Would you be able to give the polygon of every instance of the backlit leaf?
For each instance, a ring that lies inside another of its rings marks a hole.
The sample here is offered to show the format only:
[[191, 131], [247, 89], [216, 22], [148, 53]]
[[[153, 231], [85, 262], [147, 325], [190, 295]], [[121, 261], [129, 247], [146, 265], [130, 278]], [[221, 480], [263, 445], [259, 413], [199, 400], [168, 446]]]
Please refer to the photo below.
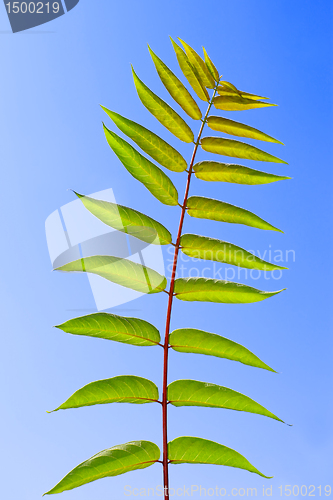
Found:
[[195, 258], [214, 261], [239, 266], [245, 268], [262, 270], [263, 271], [269, 271], [287, 269], [286, 267], [282, 267], [263, 260], [251, 253], [240, 247], [230, 243], [216, 239], [192, 234], [185, 234], [181, 236], [180, 244], [182, 252], [190, 257]]
[[237, 93], [233, 90], [230, 89], [230, 87], [220, 86], [217, 87], [217, 92], [221, 95], [240, 95], [245, 98], [256, 100], [264, 99], [268, 99], [268, 98], [263, 96], [259, 96], [254, 94], [243, 91], [237, 89]]
[[193, 132], [184, 120], [164, 101], [155, 94], [141, 81], [133, 70], [134, 83], [140, 99], [143, 104], [155, 117], [163, 125], [172, 133], [181, 140], [187, 143], [194, 142], [194, 137]]
[[173, 98], [182, 108], [190, 117], [196, 120], [201, 120], [202, 114], [197, 104], [191, 95], [183, 84], [178, 78], [149, 47], [148, 47], [157, 71], [162, 82], [170, 94]]
[[261, 415], [283, 422], [282, 420], [262, 406], [250, 398], [240, 393], [228, 388], [214, 384], [193, 380], [177, 380], [168, 386], [167, 398], [171, 404], [177, 407], [190, 406], [217, 408], [221, 408], [252, 413]]
[[143, 151], [150, 155], [153, 159], [166, 168], [172, 171], [179, 172], [186, 170], [187, 164], [184, 158], [180, 154], [180, 153], [158, 136], [149, 130], [135, 122], [128, 119], [102, 106], [102, 108], [108, 115], [122, 132], [132, 139]]
[[187, 206], [188, 214], [192, 217], [232, 223], [241, 224], [265, 230], [271, 230], [283, 232], [251, 212], [236, 206], [217, 200], [195, 196], [191, 196], [187, 202]]
[[201, 82], [198, 74], [185, 53], [174, 41], [170, 36], [172, 44], [176, 54], [179, 65], [184, 75], [195, 92], [201, 100], [209, 102], [209, 95], [206, 89]]
[[212, 76], [217, 83], [219, 80], [219, 74], [215, 66], [210, 58], [207, 53], [207, 52], [203, 46], [203, 48], [204, 56], [206, 65]]
[[169, 343], [172, 349], [178, 352], [187, 353], [191, 353], [207, 355], [226, 359], [239, 362], [246, 365], [268, 370], [277, 373], [245, 347], [233, 341], [216, 334], [190, 328], [176, 329], [169, 335]]
[[158, 401], [159, 395], [157, 386], [149, 380], [135, 376], [120, 376], [112, 378], [93, 382], [88, 384], [77, 391], [54, 411], [91, 406], [99, 404], [120, 403], [124, 403], [141, 404], [150, 403]]
[[211, 181], [235, 183], [240, 184], [253, 185], [266, 184], [283, 180], [290, 179], [290, 177], [282, 176], [271, 174], [246, 167], [240, 165], [223, 163], [211, 161], [203, 161], [193, 165], [193, 170], [197, 178], [206, 181]]
[[288, 164], [286, 162], [276, 157], [253, 146], [236, 140], [216, 137], [206, 137], [201, 139], [201, 146], [205, 151], [230, 157], [233, 157], [258, 161], [263, 161]]
[[180, 278], [175, 281], [174, 292], [177, 299], [185, 301], [193, 301], [240, 304], [259, 302], [271, 297], [281, 292], [282, 290], [271, 292], [262, 291], [246, 285], [222, 280], [203, 278]]
[[179, 437], [168, 443], [168, 452], [169, 458], [172, 464], [180, 464], [184, 463], [191, 464], [206, 464], [221, 465], [243, 469], [253, 473], [255, 473], [265, 478], [269, 478], [256, 469], [246, 458], [234, 450], [218, 443], [204, 439], [195, 437], [187, 437]]
[[231, 90], [233, 93], [241, 96], [241, 94], [239, 90], [231, 83], [226, 81], [221, 81], [220, 83], [223, 89]]
[[166, 278], [155, 271], [151, 269], [126, 259], [110, 256], [94, 256], [83, 258], [64, 265], [54, 270], [68, 272], [89, 272], [100, 276], [110, 281], [137, 291], [143, 293], [149, 294], [162, 292], [166, 288], [167, 284]]
[[104, 130], [107, 141], [111, 148], [132, 176], [138, 180], [160, 201], [164, 204], [174, 206], [178, 204], [178, 193], [172, 182], [166, 174], [159, 168], [133, 148], [132, 146], [116, 134], [104, 126]]
[[213, 103], [216, 108], [221, 110], [230, 111], [236, 111], [267, 107], [276, 106], [275, 104], [260, 101], [253, 98], [252, 99], [235, 95], [223, 95], [218, 96], [214, 98], [214, 102]]
[[268, 142], [283, 144], [283, 143], [260, 131], [254, 128], [232, 120], [216, 116], [209, 116], [207, 120], [207, 124], [211, 129], [235, 136], [248, 138], [260, 140]]
[[185, 42], [179, 38], [184, 48], [188, 58], [193, 66], [196, 70], [199, 76], [200, 80], [206, 88], [214, 89], [215, 85], [214, 79], [210, 73], [205, 63], [195, 50], [191, 47]]
[[115, 341], [138, 346], [156, 346], [161, 340], [160, 334], [156, 327], [144, 320], [136, 318], [123, 317], [107, 313], [96, 313], [76, 318], [69, 320], [62, 324], [55, 327], [67, 333]]
[[134, 470], [147, 468], [157, 462], [160, 456], [160, 450], [154, 443], [147, 441], [135, 441], [124, 444], [115, 446], [99, 453], [77, 466], [70, 472], [53, 488], [45, 494], [54, 494], [73, 489], [102, 478], [120, 475]]
[[171, 234], [163, 225], [151, 218], [137, 211], [127, 207], [110, 202], [97, 200], [92, 198], [75, 193], [80, 199], [86, 208], [95, 216], [104, 223], [111, 227], [151, 244], [162, 245], [170, 244], [172, 240]]

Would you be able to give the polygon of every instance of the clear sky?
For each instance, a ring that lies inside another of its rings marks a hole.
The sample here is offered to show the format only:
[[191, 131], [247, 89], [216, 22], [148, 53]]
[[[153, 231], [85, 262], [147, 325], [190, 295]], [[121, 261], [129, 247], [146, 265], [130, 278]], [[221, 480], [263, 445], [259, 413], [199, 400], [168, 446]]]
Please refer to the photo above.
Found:
[[[293, 427], [260, 416], [231, 411], [200, 408], [170, 408], [169, 439], [186, 434], [214, 440], [239, 451], [267, 475], [275, 475], [271, 482], [241, 470], [214, 466], [171, 466], [171, 485], [236, 488], [256, 487], [260, 498], [263, 485], [273, 487], [273, 498], [280, 498], [279, 485], [332, 485], [332, 351], [331, 294], [332, 88], [332, 5], [329, 0], [225, 1], [170, 0], [164, 3], [150, 0], [118, 2], [82, 0], [69, 14], [28, 32], [11, 35], [4, 5], [0, 9], [0, 30], [2, 71], [1, 86], [2, 241], [1, 250], [2, 356], [1, 365], [1, 497], [7, 500], [36, 500], [73, 467], [103, 449], [132, 440], [146, 439], [161, 445], [160, 405], [107, 405], [47, 414], [85, 383], [122, 374], [133, 374], [149, 378], [161, 386], [163, 354], [159, 350], [71, 336], [51, 327], [95, 308], [87, 277], [52, 273], [43, 224], [50, 213], [74, 199], [69, 187], [86, 194], [112, 188], [118, 202], [155, 217], [175, 234], [179, 211], [162, 205], [128, 174], [106, 144], [101, 123], [105, 118], [100, 103], [152, 129], [189, 158], [191, 145], [181, 144], [142, 107], [135, 91], [129, 63], [133, 64], [139, 76], [162, 98], [173, 104], [158, 78], [147, 49], [147, 43], [181, 77], [168, 36], [181, 37], [199, 51], [203, 44], [225, 78], [243, 90], [267, 96], [280, 106], [233, 115], [281, 140], [286, 145], [262, 144], [262, 148], [286, 160], [289, 165], [251, 163], [254, 168], [291, 176], [294, 180], [254, 187], [194, 181], [191, 193], [209, 196], [249, 209], [283, 230], [284, 234], [216, 222], [186, 220], [185, 231], [224, 239], [257, 252], [280, 250], [285, 257], [290, 249], [288, 267], [281, 279], [237, 280], [269, 291], [287, 287], [287, 291], [262, 303], [246, 305], [175, 303], [172, 327], [195, 327], [218, 333], [245, 345], [278, 371], [278, 375], [216, 358], [170, 353], [170, 380], [189, 378], [225, 385], [254, 398]], [[147, 487], [162, 484], [161, 465], [114, 478], [105, 479], [61, 495], [65, 499], [80, 500], [124, 498], [124, 486]], [[112, 312], [147, 319], [163, 331], [167, 296], [161, 294], [138, 299]], [[171, 176], [182, 194], [184, 178], [176, 174]]]

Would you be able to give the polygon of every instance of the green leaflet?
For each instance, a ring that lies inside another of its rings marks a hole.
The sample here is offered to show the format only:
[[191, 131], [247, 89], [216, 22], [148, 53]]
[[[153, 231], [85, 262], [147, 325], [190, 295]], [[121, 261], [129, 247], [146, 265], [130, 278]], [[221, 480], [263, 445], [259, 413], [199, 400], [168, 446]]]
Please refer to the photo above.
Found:
[[113, 121], [120, 130], [129, 137], [145, 152], [161, 165], [172, 171], [179, 172], [186, 170], [187, 164], [182, 155], [161, 138], [149, 130], [135, 122], [128, 119], [102, 106], [103, 109]]
[[229, 164], [211, 161], [203, 161], [193, 165], [193, 170], [197, 178], [206, 181], [211, 181], [235, 183], [240, 184], [253, 185], [266, 184], [292, 178], [285, 176], [280, 176], [260, 171], [239, 165], [233, 164]]
[[164, 204], [174, 206], [178, 204], [178, 194], [176, 189], [172, 182], [164, 172], [134, 149], [132, 146], [116, 134], [110, 130], [103, 124], [105, 134], [108, 144], [132, 176], [139, 181], [160, 201]]
[[102, 478], [120, 475], [134, 470], [147, 468], [157, 462], [160, 456], [160, 450], [154, 443], [147, 441], [135, 441], [124, 444], [115, 446], [99, 453], [77, 466], [70, 472], [53, 488], [44, 495], [54, 494], [73, 489]]
[[190, 257], [230, 264], [245, 268], [254, 269], [265, 271], [269, 271], [287, 269], [286, 267], [282, 267], [272, 263], [263, 260], [251, 253], [240, 247], [230, 243], [216, 239], [192, 234], [185, 234], [181, 236], [180, 244], [182, 252]]
[[263, 369], [277, 373], [245, 347], [233, 341], [216, 334], [190, 328], [176, 329], [169, 335], [169, 343], [172, 349], [178, 352], [187, 353], [193, 353], [207, 355], [236, 361], [246, 365]]
[[179, 380], [172, 383], [168, 386], [167, 398], [171, 404], [177, 407], [188, 406], [192, 406], [216, 408], [221, 408], [252, 413], [262, 415], [279, 421], [284, 423], [281, 419], [250, 398], [240, 393], [228, 388], [214, 384], [193, 380]]
[[127, 207], [110, 202], [97, 200], [77, 193], [75, 192], [87, 209], [89, 211], [100, 220], [107, 225], [125, 233], [134, 236], [139, 239], [148, 243], [159, 245], [166, 245], [172, 243], [172, 238], [170, 233], [163, 225], [151, 218], [137, 211]]
[[164, 101], [151, 91], [138, 77], [134, 71], [134, 69], [132, 69], [136, 89], [140, 99], [143, 104], [155, 117], [159, 122], [178, 138], [184, 142], [189, 143], [194, 141], [194, 136], [192, 131], [185, 121]]
[[153, 346], [158, 345], [161, 339], [160, 334], [156, 327], [144, 320], [136, 318], [122, 317], [107, 313], [95, 313], [93, 314], [72, 319], [55, 327], [67, 333], [104, 339], [139, 346]]
[[278, 229], [251, 212], [241, 208], [221, 201], [203, 197], [193, 196], [187, 200], [187, 209], [188, 213], [191, 217], [207, 219], [231, 223], [241, 224], [265, 230], [272, 230], [282, 232], [280, 229]]
[[259, 302], [280, 293], [282, 290], [271, 292], [262, 291], [246, 285], [222, 280], [203, 278], [180, 278], [175, 281], [174, 293], [177, 299], [185, 301], [194, 301], [209, 302], [224, 303], [241, 304]]
[[179, 39], [182, 44], [184, 48], [188, 58], [194, 68], [195, 68], [204, 87], [207, 87], [214, 90], [215, 84], [214, 79], [210, 73], [206, 65], [200, 56], [196, 52], [196, 51], [185, 42], [179, 38]]
[[274, 156], [255, 147], [245, 143], [231, 139], [228, 139], [216, 137], [206, 137], [201, 140], [201, 146], [205, 151], [226, 156], [227, 156], [258, 161], [263, 161], [288, 164], [288, 163]]
[[230, 91], [237, 95], [241, 96], [241, 92], [231, 83], [226, 81], [221, 81], [222, 88], [225, 89], [225, 87], [227, 91]]
[[278, 143], [283, 145], [283, 143], [260, 131], [254, 128], [232, 120], [216, 116], [208, 116], [207, 123], [210, 128], [216, 131], [219, 131], [234, 136], [243, 137], [260, 140], [268, 142]]
[[[245, 98], [256, 100], [265, 99], [269, 99], [266, 97], [260, 96], [250, 93], [242, 91], [241, 91], [237, 89], [237, 95], [241, 94], [240, 95]], [[231, 91], [230, 87], [218, 86], [217, 88], [217, 92], [221, 95], [235, 95], [235, 91]]]
[[196, 70], [192, 65], [187, 56], [184, 52], [174, 41], [170, 36], [172, 44], [176, 54], [179, 65], [184, 75], [195, 92], [200, 99], [204, 101], [209, 101], [209, 95], [206, 89], [203, 85]]
[[61, 405], [53, 411], [63, 410], [95, 405], [99, 404], [120, 403], [124, 403], [141, 404], [150, 403], [158, 401], [159, 395], [157, 386], [149, 380], [135, 376], [120, 376], [108, 379], [96, 381], [88, 384], [77, 391]]
[[215, 442], [200, 438], [185, 436], [187, 437], [179, 437], [168, 443], [168, 454], [172, 464], [180, 464], [184, 463], [193, 464], [204, 464], [223, 465], [243, 469], [269, 479], [270, 477], [264, 475], [258, 470], [243, 456], [234, 450]]
[[143, 293], [149, 294], [162, 292], [166, 288], [167, 284], [166, 278], [155, 271], [151, 269], [126, 259], [119, 258], [111, 256], [93, 256], [77, 260], [60, 267], [54, 270], [68, 272], [87, 272], [96, 274], [110, 281], [137, 291]]
[[162, 82], [170, 94], [173, 98], [190, 117], [196, 120], [201, 120], [202, 114], [197, 104], [191, 95], [186, 88], [178, 78], [148, 46], [150, 54], [152, 58], [159, 76]]
[[265, 107], [276, 106], [275, 104], [264, 102], [259, 101], [252, 98], [241, 97], [237, 95], [220, 95], [215, 97], [213, 103], [216, 108], [221, 110], [230, 111], [245, 110]]
[[203, 48], [204, 56], [206, 65], [210, 73], [216, 82], [220, 81], [219, 80], [219, 74], [215, 66], [210, 58], [207, 53], [204, 47]]

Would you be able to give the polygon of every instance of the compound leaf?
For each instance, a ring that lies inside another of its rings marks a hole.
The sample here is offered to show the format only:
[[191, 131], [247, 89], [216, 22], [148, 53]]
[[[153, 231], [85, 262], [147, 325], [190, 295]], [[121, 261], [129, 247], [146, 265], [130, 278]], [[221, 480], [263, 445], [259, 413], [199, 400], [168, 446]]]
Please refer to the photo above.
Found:
[[136, 237], [141, 240], [151, 244], [162, 245], [166, 245], [172, 243], [172, 238], [170, 233], [163, 225], [151, 218], [133, 209], [110, 202], [98, 200], [76, 193], [79, 198], [87, 209], [89, 211], [100, 220], [107, 225], [125, 233]]
[[241, 304], [259, 302], [271, 297], [281, 292], [282, 290], [271, 292], [262, 291], [246, 285], [228, 281], [205, 278], [180, 278], [175, 281], [174, 293], [177, 299], [185, 301], [194, 301], [209, 302], [224, 303]]
[[193, 196], [187, 200], [187, 207], [188, 213], [191, 217], [207, 219], [231, 223], [241, 224], [265, 230], [271, 230], [283, 232], [251, 212], [241, 208], [221, 201], [203, 197]]
[[193, 66], [196, 70], [199, 76], [200, 80], [206, 88], [214, 89], [215, 85], [214, 79], [210, 73], [205, 63], [195, 50], [191, 47], [185, 42], [179, 38], [179, 39], [182, 44], [184, 48], [188, 58]]
[[223, 465], [243, 469], [253, 473], [255, 473], [265, 478], [269, 478], [256, 469], [246, 458], [234, 450], [212, 441], [200, 438], [187, 436], [185, 437], [179, 437], [168, 443], [168, 452], [169, 458], [172, 464], [180, 464], [184, 463], [193, 464], [202, 464]]
[[216, 82], [220, 81], [219, 80], [219, 74], [215, 66], [210, 58], [207, 53], [207, 52], [203, 46], [204, 57], [205, 59], [205, 63], [210, 73]]
[[234, 136], [243, 137], [260, 140], [268, 142], [283, 144], [282, 142], [277, 140], [266, 134], [254, 128], [238, 122], [228, 119], [222, 117], [214, 116], [208, 116], [207, 123], [210, 128], [216, 131], [222, 132]]
[[177, 380], [168, 386], [167, 398], [172, 405], [177, 407], [190, 406], [217, 408], [221, 408], [252, 413], [261, 415], [283, 422], [282, 420], [262, 406], [250, 398], [240, 393], [228, 388], [214, 384], [193, 380]]
[[226, 359], [239, 362], [246, 365], [263, 369], [277, 373], [245, 347], [233, 341], [216, 334], [190, 328], [176, 329], [169, 335], [169, 343], [171, 348], [177, 352], [188, 353], [202, 354]]
[[113, 121], [120, 130], [129, 137], [145, 152], [161, 165], [172, 171], [179, 172], [186, 170], [187, 164], [185, 160], [179, 152], [161, 138], [149, 130], [139, 124], [124, 117], [102, 106], [103, 109]]
[[136, 318], [123, 317], [107, 313], [96, 313], [69, 320], [62, 324], [55, 327], [67, 333], [104, 339], [139, 346], [155, 346], [159, 344], [161, 340], [160, 334], [156, 327], [144, 320]]
[[234, 164], [229, 164], [211, 161], [203, 161], [193, 165], [193, 170], [197, 178], [206, 181], [211, 181], [235, 183], [240, 184], [253, 185], [266, 184], [292, 178], [285, 176], [280, 176], [260, 171], [243, 166]]
[[196, 120], [201, 120], [202, 114], [197, 104], [191, 95], [183, 84], [178, 78], [148, 46], [150, 54], [153, 60], [155, 67], [162, 82], [170, 94], [173, 98], [190, 117]]
[[140, 99], [143, 104], [153, 115], [164, 126], [173, 134], [178, 138], [184, 142], [189, 143], [194, 141], [194, 136], [192, 131], [185, 121], [164, 101], [155, 94], [141, 81], [132, 69], [136, 89]]
[[287, 164], [288, 163], [276, 157], [253, 146], [236, 140], [216, 137], [206, 137], [201, 139], [201, 146], [205, 151], [226, 156], [253, 160]]
[[68, 272], [87, 272], [96, 274], [110, 281], [137, 291], [143, 293], [149, 294], [162, 292], [166, 288], [167, 284], [166, 278], [155, 271], [151, 269], [126, 259], [110, 256], [93, 256], [80, 259], [64, 265], [54, 270]]
[[91, 406], [99, 404], [120, 403], [124, 403], [141, 404], [150, 403], [158, 401], [159, 395], [157, 386], [149, 380], [135, 376], [120, 376], [112, 378], [93, 382], [88, 384], [77, 391], [54, 411]]
[[287, 269], [286, 267], [282, 267], [272, 263], [263, 260], [242, 248], [233, 244], [220, 240], [212, 238], [191, 234], [183, 234], [180, 239], [181, 251], [185, 254], [193, 258], [208, 260], [229, 264], [250, 269], [255, 269], [263, 271], [269, 271]]
[[160, 451], [157, 445], [148, 441], [135, 441], [124, 444], [115, 446], [99, 453], [77, 466], [68, 474], [53, 488], [45, 494], [50, 495], [73, 489], [102, 478], [120, 475], [134, 470], [147, 468], [157, 462], [160, 456]]
[[172, 44], [176, 54], [179, 65], [184, 75], [195, 92], [200, 99], [204, 101], [209, 101], [209, 95], [206, 89], [203, 85], [197, 72], [184, 52], [174, 41], [170, 36]]
[[238, 111], [259, 108], [277, 106], [274, 104], [260, 101], [253, 98], [248, 98], [237, 95], [225, 95], [220, 95], [214, 98], [214, 103], [215, 108], [222, 110], [229, 111]]
[[159, 168], [133, 148], [132, 146], [116, 134], [110, 130], [103, 124], [105, 134], [108, 144], [132, 176], [143, 184], [151, 193], [155, 197], [164, 204], [174, 206], [178, 204], [178, 194], [176, 189], [169, 177]]

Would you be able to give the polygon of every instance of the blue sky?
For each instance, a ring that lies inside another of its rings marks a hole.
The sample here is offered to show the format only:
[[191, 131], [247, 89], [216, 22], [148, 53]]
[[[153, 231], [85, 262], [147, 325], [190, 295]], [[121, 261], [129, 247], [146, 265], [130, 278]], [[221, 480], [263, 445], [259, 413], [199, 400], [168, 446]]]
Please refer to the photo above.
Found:
[[[332, 419], [331, 260], [332, 70], [332, 6], [330, 1], [220, 1], [120, 2], [82, 0], [74, 10], [51, 23], [23, 33], [11, 34], [4, 6], [0, 10], [0, 34], [2, 45], [1, 151], [2, 155], [2, 271], [2, 361], [0, 367], [2, 384], [1, 439], [2, 496], [8, 500], [36, 500], [74, 466], [101, 450], [130, 440], [145, 439], [161, 444], [160, 405], [110, 405], [46, 414], [87, 382], [123, 374], [136, 374], [161, 383], [162, 353], [156, 350], [69, 336], [51, 326], [93, 310], [94, 302], [86, 277], [52, 273], [45, 239], [44, 222], [50, 213], [74, 199], [68, 187], [87, 194], [112, 187], [118, 201], [154, 217], [175, 233], [179, 215], [178, 208], [164, 207], [128, 174], [106, 144], [101, 124], [105, 118], [100, 103], [154, 130], [189, 158], [191, 145], [181, 144], [144, 109], [136, 94], [131, 75], [130, 62], [144, 82], [172, 105], [158, 78], [147, 49], [147, 43], [181, 77], [168, 36], [181, 37], [199, 51], [203, 44], [226, 79], [245, 91], [267, 95], [280, 106], [231, 115], [281, 140], [286, 146], [264, 143], [262, 148], [285, 159], [289, 165], [259, 164], [250, 166], [294, 178], [290, 181], [252, 187], [194, 181], [190, 193], [219, 199], [249, 209], [280, 228], [284, 234], [210, 221], [186, 220], [185, 231], [223, 239], [260, 253], [272, 249], [296, 252], [281, 280], [258, 280], [249, 284], [268, 290], [287, 288], [285, 292], [265, 302], [241, 306], [216, 304], [176, 303], [172, 327], [197, 327], [226, 336], [248, 347], [279, 372], [279, 376], [220, 359], [174, 353], [170, 356], [170, 380], [189, 378], [220, 384], [245, 393], [294, 426], [290, 427], [263, 417], [237, 412], [199, 408], [170, 408], [169, 439], [185, 434], [209, 438], [236, 449], [273, 480], [267, 481], [247, 472], [216, 466], [173, 466], [170, 473], [172, 487], [199, 484], [204, 487], [237, 488], [257, 487], [259, 497], [263, 487], [273, 486], [273, 498], [280, 498], [278, 485], [326, 485], [332, 483]], [[147, 487], [162, 483], [159, 463], [147, 470], [100, 481], [61, 495], [67, 499], [124, 498], [124, 486]], [[147, 319], [163, 331], [166, 307], [166, 295], [145, 296], [130, 304], [127, 311], [112, 312]], [[184, 178], [176, 174], [171, 176], [182, 194]], [[192, 122], [195, 132], [199, 124]]]

